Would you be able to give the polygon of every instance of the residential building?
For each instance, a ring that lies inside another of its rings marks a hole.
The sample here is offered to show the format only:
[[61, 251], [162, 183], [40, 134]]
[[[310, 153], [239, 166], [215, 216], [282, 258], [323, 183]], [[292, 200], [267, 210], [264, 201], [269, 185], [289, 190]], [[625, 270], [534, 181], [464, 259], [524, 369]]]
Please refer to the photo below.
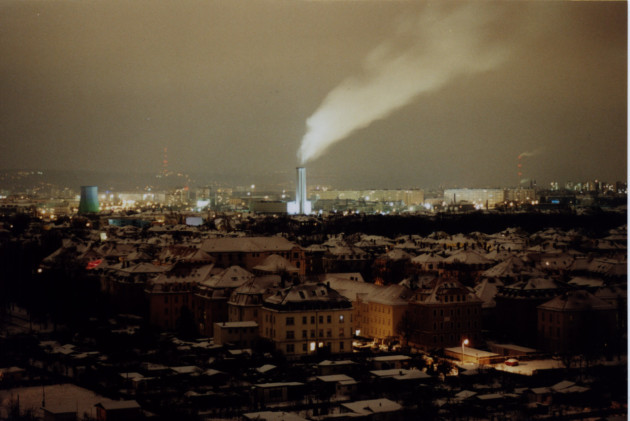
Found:
[[425, 349], [442, 348], [457, 346], [466, 338], [474, 344], [478, 344], [482, 341], [481, 332], [481, 311], [482, 301], [470, 290], [456, 280], [445, 278], [439, 278], [419, 287], [415, 292], [415, 296], [410, 302], [410, 313], [411, 323], [406, 328], [411, 330], [409, 343], [419, 348]]
[[353, 327], [352, 306], [351, 302], [333, 289], [322, 283], [306, 283], [278, 290], [264, 300], [260, 320], [260, 335], [273, 343], [275, 348], [289, 356], [309, 355], [322, 351], [337, 353], [351, 352], [351, 347]]
[[194, 266], [182, 265], [177, 265], [171, 271], [160, 274], [152, 280], [148, 281], [145, 290], [145, 294], [147, 301], [149, 322], [153, 325], [168, 330], [176, 329], [179, 320], [186, 312], [190, 312], [189, 316], [192, 322], [194, 309], [193, 296], [198, 284], [210, 277], [213, 265]]
[[611, 346], [611, 342], [616, 332], [616, 311], [615, 306], [583, 290], [567, 291], [538, 307], [538, 337], [540, 347], [546, 351], [560, 353], [592, 353], [599, 354], [604, 352], [605, 347]]
[[268, 275], [267, 276], [257, 277], [252, 280], [248, 281], [233, 291], [228, 301], [228, 319], [230, 322], [243, 321], [254, 321], [260, 324], [260, 311], [262, 307], [264, 298], [270, 295], [274, 290], [280, 286], [281, 280], [279, 275]]
[[564, 286], [550, 278], [535, 277], [498, 288], [498, 292], [494, 299], [496, 303], [496, 316], [498, 332], [505, 338], [519, 345], [530, 346], [537, 346], [537, 307], [561, 293]]
[[225, 237], [208, 239], [204, 240], [201, 246], [201, 250], [207, 253], [215, 259], [217, 264], [224, 267], [228, 267], [232, 265], [238, 265], [250, 271], [256, 266], [263, 265], [266, 259], [273, 254], [280, 255], [286, 259], [299, 270], [298, 274], [303, 276], [306, 272], [306, 260], [304, 251], [300, 246], [281, 237], [239, 237], [235, 238]]
[[214, 332], [214, 323], [228, 321], [228, 301], [233, 291], [244, 284], [254, 279], [254, 275], [246, 270], [238, 266], [232, 266], [209, 278], [205, 279], [197, 284], [193, 298], [193, 308], [198, 330], [201, 335], [208, 336], [212, 336]]
[[399, 336], [398, 326], [404, 314], [409, 308], [409, 301], [414, 297], [410, 289], [401, 285], [395, 285], [381, 286], [361, 281], [341, 278], [338, 274], [329, 274], [324, 279], [327, 284], [352, 302], [354, 318], [354, 333], [358, 336], [372, 338], [382, 342], [390, 341]]

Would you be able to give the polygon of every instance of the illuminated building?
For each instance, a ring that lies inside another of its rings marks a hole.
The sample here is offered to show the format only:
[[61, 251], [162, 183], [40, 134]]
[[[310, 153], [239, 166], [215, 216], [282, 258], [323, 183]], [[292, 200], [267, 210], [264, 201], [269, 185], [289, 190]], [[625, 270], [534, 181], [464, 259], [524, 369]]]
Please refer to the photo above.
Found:
[[376, 202], [401, 202], [408, 206], [415, 205], [420, 205], [424, 203], [424, 190], [418, 189], [383, 189], [379, 190], [319, 190], [315, 192], [315, 197], [319, 200], [351, 200], [356, 201], [360, 200]]
[[[413, 296], [410, 289], [400, 285], [381, 286], [364, 282], [359, 274], [328, 274], [325, 279], [327, 284], [351, 301], [353, 306], [354, 320], [354, 334], [363, 337], [372, 338], [382, 342], [399, 337], [398, 326], [404, 314], [409, 308], [409, 302]], [[349, 277], [343, 275], [351, 275]]]
[[79, 207], [78, 212], [80, 214], [99, 213], [98, 186], [81, 186], [81, 193]]
[[454, 205], [463, 202], [468, 202], [473, 204], [477, 208], [493, 208], [505, 201], [505, 191], [502, 189], [448, 189], [444, 191], [444, 201], [448, 204]]

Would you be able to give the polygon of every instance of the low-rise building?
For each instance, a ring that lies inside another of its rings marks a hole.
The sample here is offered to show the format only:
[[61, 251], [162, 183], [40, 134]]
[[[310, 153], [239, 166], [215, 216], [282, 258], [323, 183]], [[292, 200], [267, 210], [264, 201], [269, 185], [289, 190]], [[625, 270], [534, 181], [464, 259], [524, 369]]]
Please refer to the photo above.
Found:
[[225, 345], [230, 344], [240, 348], [252, 348], [258, 340], [258, 324], [253, 321], [244, 321], [240, 322], [229, 322], [215, 323], [213, 340], [215, 345]]

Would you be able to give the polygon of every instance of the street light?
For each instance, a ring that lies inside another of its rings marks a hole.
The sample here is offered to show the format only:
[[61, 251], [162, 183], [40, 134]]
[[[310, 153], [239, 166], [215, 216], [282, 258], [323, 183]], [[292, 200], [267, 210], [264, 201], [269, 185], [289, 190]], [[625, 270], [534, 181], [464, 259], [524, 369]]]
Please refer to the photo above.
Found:
[[469, 344], [469, 340], [468, 339], [464, 339], [462, 343], [462, 362], [464, 362], [464, 352], [465, 346]]

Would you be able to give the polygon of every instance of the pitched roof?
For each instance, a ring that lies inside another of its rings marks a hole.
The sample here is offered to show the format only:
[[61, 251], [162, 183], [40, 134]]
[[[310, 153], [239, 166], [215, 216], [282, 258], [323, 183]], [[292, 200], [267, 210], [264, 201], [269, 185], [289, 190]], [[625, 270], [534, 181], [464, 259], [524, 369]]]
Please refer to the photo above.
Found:
[[282, 237], [248, 237], [230, 238], [227, 237], [223, 238], [205, 239], [201, 246], [201, 250], [211, 253], [216, 252], [248, 252], [289, 251], [298, 246], [294, 243]]
[[252, 268], [255, 270], [271, 273], [278, 273], [283, 271], [296, 273], [299, 272], [299, 269], [293, 265], [290, 261], [283, 257], [277, 254], [272, 254], [265, 259], [261, 264]]
[[606, 302], [583, 290], [579, 290], [575, 291], [568, 291], [537, 307], [538, 308], [557, 311], [578, 311], [601, 310], [610, 310], [614, 309], [614, 306]]

